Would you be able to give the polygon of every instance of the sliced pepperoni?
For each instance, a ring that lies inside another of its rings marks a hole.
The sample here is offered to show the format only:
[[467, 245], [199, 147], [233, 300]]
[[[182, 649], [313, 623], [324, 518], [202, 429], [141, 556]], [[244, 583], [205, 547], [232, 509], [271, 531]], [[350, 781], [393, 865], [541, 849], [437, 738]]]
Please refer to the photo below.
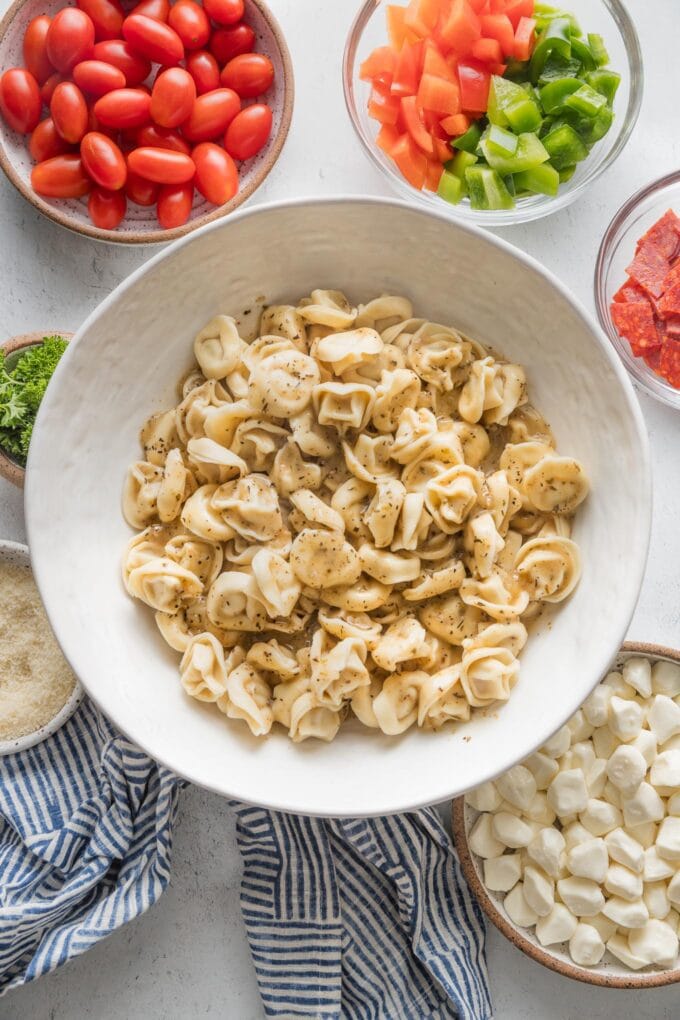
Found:
[[656, 247], [661, 255], [669, 261], [677, 256], [677, 250], [680, 244], [680, 219], [673, 210], [668, 210], [647, 232], [638, 242], [638, 251], [645, 245]]
[[667, 380], [672, 385], [677, 388], [680, 388], [680, 340], [676, 340], [668, 337], [661, 350], [659, 364], [659, 371]]
[[641, 351], [654, 349], [660, 346], [662, 341], [657, 330], [654, 314], [650, 302], [626, 302], [612, 303], [611, 310], [612, 318], [619, 334]]
[[642, 356], [647, 365], [655, 372], [658, 373], [660, 369], [661, 348], [657, 348], [656, 350], [644, 352]]
[[640, 248], [631, 264], [626, 270], [631, 279], [641, 287], [646, 293], [655, 298], [659, 298], [664, 290], [664, 282], [669, 270], [669, 262], [656, 246], [645, 242]]
[[664, 324], [666, 335], [675, 339], [680, 339], [680, 316], [675, 316], [667, 319]]
[[676, 316], [680, 316], [680, 283], [677, 283], [669, 289], [665, 291], [658, 303], [658, 314], [665, 319]]
[[625, 302], [648, 301], [648, 297], [640, 287], [632, 281], [628, 279], [613, 296], [613, 302]]

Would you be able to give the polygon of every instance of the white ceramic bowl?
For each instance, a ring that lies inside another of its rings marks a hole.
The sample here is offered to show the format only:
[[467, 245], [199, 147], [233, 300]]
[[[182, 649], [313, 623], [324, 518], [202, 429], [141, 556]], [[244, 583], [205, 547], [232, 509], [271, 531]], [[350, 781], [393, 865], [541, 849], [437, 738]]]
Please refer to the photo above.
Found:
[[[617, 653], [636, 602], [644, 568], [650, 527], [650, 477], [647, 439], [639, 408], [623, 366], [599, 328], [560, 283], [533, 260], [488, 233], [394, 201], [342, 198], [262, 206], [214, 223], [156, 256], [118, 288], [87, 320], [64, 356], [42, 404], [29, 459], [26, 484], [27, 522], [36, 576], [54, 628], [69, 661], [98, 705], [132, 740], [187, 779], [223, 794], [281, 809], [310, 814], [353, 815], [389, 813], [448, 798], [500, 773], [535, 749], [575, 711]], [[521, 679], [508, 704], [461, 729], [388, 738], [349, 723], [332, 744], [292, 744], [282, 732], [260, 742], [210, 708], [189, 702], [178, 681], [178, 656], [165, 646], [150, 613], [127, 597], [120, 579], [121, 554], [131, 534], [120, 513], [122, 483], [129, 463], [138, 457], [138, 429], [149, 413], [175, 403], [175, 384], [191, 363], [193, 337], [209, 318], [223, 310], [256, 325], [258, 305], [305, 296], [313, 287], [340, 288], [358, 302], [383, 292], [406, 293], [422, 315], [457, 326], [526, 366], [532, 398], [552, 424], [561, 448], [582, 459], [592, 480], [592, 495], [580, 510], [575, 531], [585, 562], [581, 585], [550, 623], [545, 620], [523, 654]]]
[[[70, 718], [84, 697], [84, 692], [80, 683], [76, 683], [74, 689], [66, 702], [59, 712], [46, 724], [33, 732], [11, 740], [0, 740], [0, 756], [21, 752], [34, 746], [53, 734]], [[7, 540], [0, 540], [0, 560], [10, 564], [30, 565], [31, 561], [28, 546]]]

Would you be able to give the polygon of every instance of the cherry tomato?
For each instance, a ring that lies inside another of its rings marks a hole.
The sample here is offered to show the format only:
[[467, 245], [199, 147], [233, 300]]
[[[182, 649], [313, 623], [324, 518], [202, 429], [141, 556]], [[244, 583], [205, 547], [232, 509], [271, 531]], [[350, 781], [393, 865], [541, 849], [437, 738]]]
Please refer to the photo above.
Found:
[[266, 55], [258, 53], [247, 53], [235, 57], [226, 64], [221, 73], [221, 82], [223, 86], [233, 89], [241, 98], [251, 98], [259, 96], [268, 90], [274, 80], [274, 71], [272, 63]]
[[182, 126], [183, 134], [191, 141], [199, 142], [214, 139], [222, 133], [240, 110], [240, 101], [236, 93], [229, 89], [216, 89], [197, 97], [188, 120]]
[[80, 150], [83, 166], [86, 172], [93, 181], [101, 187], [113, 191], [121, 189], [125, 184], [127, 176], [127, 166], [124, 156], [117, 144], [107, 136], [98, 132], [88, 132], [82, 139]]
[[195, 173], [195, 166], [191, 157], [185, 154], [166, 149], [143, 147], [132, 151], [128, 157], [128, 165], [131, 171], [159, 184], [175, 184], [184, 183], [191, 180]]
[[93, 187], [88, 202], [88, 211], [90, 218], [94, 225], [102, 229], [113, 230], [118, 227], [126, 214], [127, 204], [125, 193], [121, 191], [111, 191], [98, 187]]
[[95, 31], [95, 39], [99, 41], [116, 39], [120, 37], [122, 25], [125, 15], [119, 0], [76, 0], [77, 6], [89, 16], [93, 23]]
[[81, 197], [91, 189], [91, 182], [84, 172], [80, 155], [73, 153], [56, 156], [39, 163], [33, 169], [31, 175], [31, 183], [33, 188], [37, 193], [47, 197], [60, 198], [70, 198]]
[[98, 99], [94, 106], [94, 113], [104, 126], [122, 129], [133, 127], [140, 127], [149, 122], [151, 98], [143, 89], [133, 89], [127, 88], [112, 91]]
[[29, 151], [33, 159], [37, 162], [42, 162], [53, 157], [70, 151], [70, 145], [57, 133], [52, 117], [47, 117], [38, 124], [32, 133], [29, 142]]
[[23, 55], [25, 68], [36, 78], [37, 82], [41, 85], [50, 77], [54, 69], [47, 55], [46, 40], [47, 33], [51, 23], [51, 18], [46, 15], [40, 15], [29, 22], [23, 40]]
[[227, 152], [236, 160], [246, 160], [251, 158], [259, 152], [266, 143], [270, 135], [272, 126], [272, 110], [265, 104], [254, 104], [241, 110], [227, 128], [224, 140], [224, 146]]
[[114, 39], [96, 43], [92, 55], [94, 59], [110, 64], [120, 70], [125, 76], [127, 87], [133, 87], [140, 85], [148, 76], [151, 70], [151, 65], [150, 61], [136, 53], [128, 43], [121, 39]]
[[50, 112], [57, 131], [66, 141], [75, 144], [80, 142], [87, 130], [88, 124], [88, 107], [82, 92], [75, 83], [66, 80], [56, 86], [50, 105]]
[[204, 142], [194, 148], [192, 154], [196, 169], [195, 178], [195, 185], [198, 191], [210, 202], [216, 205], [222, 205], [229, 201], [238, 191], [238, 171], [231, 156], [218, 145], [210, 142]]
[[193, 50], [205, 46], [211, 35], [211, 29], [210, 22], [203, 8], [192, 0], [178, 0], [170, 10], [168, 21], [169, 25], [177, 32], [186, 49]]
[[119, 133], [117, 129], [103, 125], [99, 120], [96, 115], [93, 108], [90, 107], [88, 117], [88, 132], [98, 132], [106, 135], [115, 140]]
[[205, 50], [197, 50], [192, 52], [187, 56], [186, 67], [193, 78], [196, 85], [197, 94], [201, 95], [219, 88], [220, 83], [219, 76], [219, 67], [213, 54]]
[[162, 186], [158, 191], [157, 214], [159, 224], [165, 229], [171, 229], [183, 225], [188, 219], [192, 209], [194, 188], [191, 182], [180, 184], [170, 184]]
[[95, 43], [95, 31], [93, 22], [88, 15], [78, 8], [66, 7], [57, 12], [50, 24], [46, 38], [46, 50], [50, 61], [55, 68], [63, 73], [69, 72], [78, 63], [90, 57]]
[[196, 87], [193, 79], [189, 72], [179, 67], [173, 67], [163, 71], [156, 80], [152, 90], [150, 111], [152, 119], [161, 126], [169, 128], [176, 127], [182, 123], [190, 116], [196, 97]]
[[170, 8], [169, 0], [141, 0], [141, 2], [134, 5], [134, 13], [138, 15], [144, 15], [159, 21], [167, 23], [169, 18]]
[[213, 32], [210, 42], [210, 48], [220, 65], [224, 65], [233, 58], [242, 54], [252, 52], [255, 42], [255, 33], [251, 27], [243, 23], [240, 23], [231, 27], [217, 29]]
[[49, 106], [54, 90], [59, 83], [65, 80], [63, 76], [58, 73], [54, 73], [44, 82], [40, 89], [40, 97], [42, 102], [45, 106]]
[[72, 73], [74, 81], [82, 91], [97, 98], [109, 92], [126, 86], [126, 78], [122, 71], [110, 64], [97, 60], [86, 60], [75, 66]]
[[179, 132], [155, 125], [147, 125], [137, 130], [135, 140], [136, 146], [143, 147], [164, 148], [190, 155], [190, 147]]
[[234, 24], [242, 19], [244, 12], [244, 0], [204, 0], [203, 6], [208, 16], [214, 21], [221, 25], [230, 25]]
[[122, 30], [125, 40], [129, 42], [134, 51], [154, 62], [169, 66], [176, 66], [184, 57], [184, 47], [180, 38], [170, 26], [145, 15], [132, 14], [125, 19]]
[[127, 181], [125, 189], [128, 199], [138, 205], [146, 207], [154, 205], [157, 199], [159, 188], [157, 184], [144, 178], [134, 173], [128, 169]]
[[20, 133], [26, 134], [32, 132], [39, 122], [41, 113], [41, 101], [40, 92], [37, 81], [30, 72], [22, 68], [12, 68], [4, 72], [0, 81], [0, 110], [5, 120], [12, 129]]

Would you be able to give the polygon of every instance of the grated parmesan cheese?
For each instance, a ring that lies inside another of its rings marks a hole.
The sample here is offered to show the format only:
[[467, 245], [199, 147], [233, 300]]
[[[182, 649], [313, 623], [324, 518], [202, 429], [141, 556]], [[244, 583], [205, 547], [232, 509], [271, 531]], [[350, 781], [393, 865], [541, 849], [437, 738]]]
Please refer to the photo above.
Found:
[[61, 652], [48, 622], [30, 567], [26, 565], [0, 561], [0, 740], [11, 740], [33, 733], [52, 720], [64, 705], [74, 689], [75, 679]]

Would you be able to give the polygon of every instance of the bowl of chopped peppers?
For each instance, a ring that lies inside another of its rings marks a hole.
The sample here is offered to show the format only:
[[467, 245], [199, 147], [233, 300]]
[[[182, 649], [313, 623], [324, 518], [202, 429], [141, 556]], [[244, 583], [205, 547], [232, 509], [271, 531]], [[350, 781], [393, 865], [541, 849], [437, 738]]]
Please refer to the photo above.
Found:
[[636, 123], [642, 95], [642, 67], [639, 43], [633, 23], [619, 0], [567, 0], [563, 9], [529, 0], [414, 0], [403, 6], [378, 0], [367, 0], [354, 22], [346, 45], [343, 70], [346, 105], [365, 152], [399, 191], [449, 214], [493, 227], [536, 219], [571, 203], [618, 158]]
[[680, 172], [674, 172], [646, 186], [630, 198], [616, 214], [602, 240], [595, 269], [595, 301], [601, 325], [613, 343], [635, 383], [656, 399], [680, 409]]

